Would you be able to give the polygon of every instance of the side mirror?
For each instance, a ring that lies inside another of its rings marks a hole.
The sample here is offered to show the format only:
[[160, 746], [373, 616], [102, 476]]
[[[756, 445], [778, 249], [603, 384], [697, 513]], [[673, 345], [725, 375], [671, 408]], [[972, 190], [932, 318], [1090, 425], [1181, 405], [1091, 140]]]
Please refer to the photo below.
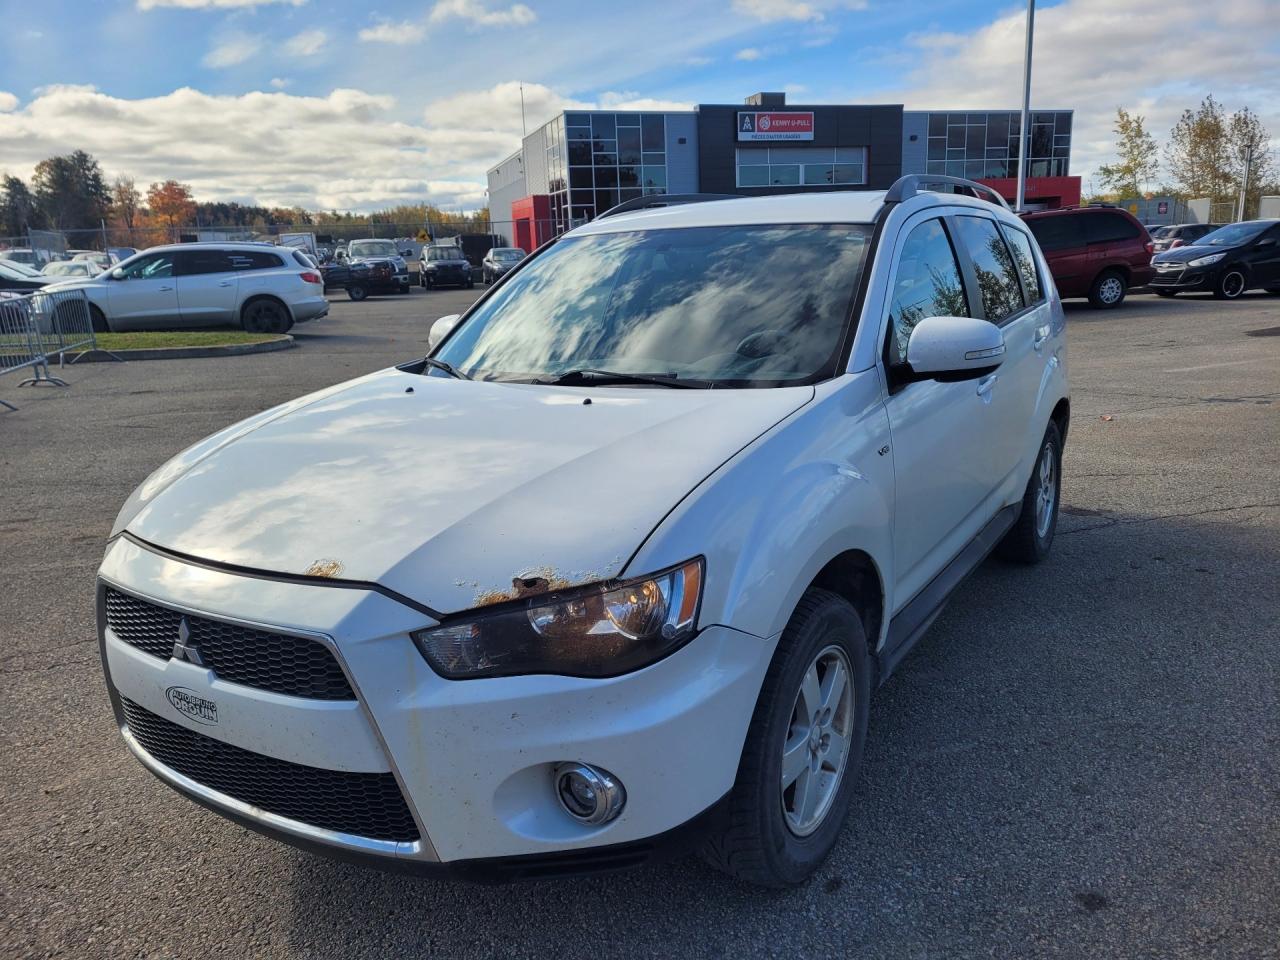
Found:
[[1002, 363], [1006, 349], [1002, 333], [997, 326], [985, 320], [961, 317], [942, 316], [922, 319], [911, 331], [907, 349], [908, 379], [914, 381], [932, 379], [948, 382], [975, 379], [993, 371]]
[[434, 349], [448, 334], [457, 324], [460, 319], [460, 314], [441, 316], [430, 327], [428, 335], [428, 349]]
[[1260, 248], [1274, 246], [1277, 242], [1275, 238], [1271, 237], [1267, 237], [1258, 241], [1256, 246]]
[[114, 280], [123, 280], [125, 277], [125, 273], [123, 269], [119, 267], [117, 267], [110, 272], [110, 277]]

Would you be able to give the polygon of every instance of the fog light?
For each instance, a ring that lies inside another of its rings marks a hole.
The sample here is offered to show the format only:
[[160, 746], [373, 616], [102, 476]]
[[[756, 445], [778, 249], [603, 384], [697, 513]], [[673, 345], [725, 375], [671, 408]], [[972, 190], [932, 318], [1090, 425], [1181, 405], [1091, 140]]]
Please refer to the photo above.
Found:
[[613, 775], [604, 770], [580, 763], [560, 764], [555, 770], [555, 786], [558, 799], [566, 811], [579, 822], [594, 825], [602, 825], [615, 819], [621, 812], [626, 800], [624, 787]]

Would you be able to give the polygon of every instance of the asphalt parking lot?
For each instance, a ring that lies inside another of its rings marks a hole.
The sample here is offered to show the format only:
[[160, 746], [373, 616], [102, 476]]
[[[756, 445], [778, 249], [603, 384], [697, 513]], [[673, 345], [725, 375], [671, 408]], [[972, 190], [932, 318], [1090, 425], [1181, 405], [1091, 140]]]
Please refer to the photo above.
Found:
[[870, 738], [852, 819], [830, 861], [807, 887], [779, 894], [741, 887], [691, 859], [617, 876], [500, 888], [464, 886], [373, 872], [296, 851], [241, 829], [171, 793], [131, 758], [113, 726], [94, 638], [93, 577], [114, 514], [131, 489], [163, 460], [213, 430], [289, 398], [425, 352], [428, 321], [466, 304], [480, 289], [349, 301], [337, 294], [330, 318], [296, 329], [300, 348], [252, 357], [77, 366], [66, 370], [69, 390], [15, 390], [13, 376], [0, 379], [0, 396], [20, 403], [18, 414], [0, 413], [0, 740], [5, 754], [0, 799], [0, 957], [791, 957], [1280, 957], [1280, 298], [1253, 294], [1236, 303], [1134, 296], [1117, 312], [1069, 308], [1073, 417], [1064, 466], [1063, 516], [1051, 559], [1035, 569], [988, 562], [965, 586], [872, 705]]

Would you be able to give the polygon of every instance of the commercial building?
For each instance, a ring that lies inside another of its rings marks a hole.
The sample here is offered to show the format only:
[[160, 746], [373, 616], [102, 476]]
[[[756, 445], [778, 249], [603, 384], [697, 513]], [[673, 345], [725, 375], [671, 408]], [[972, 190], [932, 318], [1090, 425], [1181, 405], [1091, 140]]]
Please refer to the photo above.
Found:
[[[1012, 202], [1016, 189], [1020, 116], [1019, 111], [905, 111], [901, 105], [788, 105], [783, 93], [759, 93], [742, 104], [705, 104], [687, 112], [573, 111], [560, 114], [525, 137], [519, 150], [488, 171], [489, 208], [495, 231], [527, 250], [625, 200], [656, 193], [705, 193], [755, 195], [808, 191], [886, 188], [905, 173], [955, 175], [987, 182]], [[1069, 175], [1072, 110], [1033, 111], [1028, 134], [1027, 206], [1049, 208], [1080, 203], [1080, 178]]]

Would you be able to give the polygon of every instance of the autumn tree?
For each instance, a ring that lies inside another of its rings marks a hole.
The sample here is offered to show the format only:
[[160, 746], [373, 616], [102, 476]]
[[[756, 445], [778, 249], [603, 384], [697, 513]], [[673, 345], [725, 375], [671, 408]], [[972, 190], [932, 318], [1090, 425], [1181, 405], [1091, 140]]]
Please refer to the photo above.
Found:
[[49, 226], [55, 229], [68, 229], [98, 226], [107, 213], [111, 196], [97, 160], [83, 150], [77, 150], [65, 156], [50, 157], [37, 164], [32, 180], [32, 189], [36, 202]]
[[1116, 145], [1117, 163], [1099, 166], [1098, 175], [1104, 187], [1122, 198], [1143, 196], [1145, 185], [1154, 178], [1159, 166], [1156, 139], [1145, 129], [1145, 118], [1117, 107], [1117, 115], [1113, 130], [1116, 135]]
[[0, 235], [14, 237], [24, 236], [30, 228], [41, 226], [40, 214], [35, 198], [24, 182], [18, 177], [6, 175], [0, 180]]
[[196, 206], [188, 186], [173, 180], [167, 180], [163, 182], [152, 183], [147, 192], [147, 205], [151, 215], [168, 229], [172, 235], [179, 227], [191, 221], [195, 213]]
[[1239, 189], [1244, 180], [1247, 152], [1251, 151], [1249, 162], [1249, 180], [1246, 193], [1245, 217], [1256, 216], [1261, 198], [1276, 175], [1274, 159], [1270, 145], [1271, 135], [1255, 113], [1246, 106], [1229, 117], [1226, 127], [1226, 134], [1228, 146], [1226, 172], [1232, 187], [1233, 196], [1238, 197]]
[[117, 225], [131, 231], [135, 228], [140, 211], [141, 203], [141, 196], [132, 178], [123, 175], [116, 178], [112, 186], [111, 193], [112, 197], [111, 206], [113, 217]]

